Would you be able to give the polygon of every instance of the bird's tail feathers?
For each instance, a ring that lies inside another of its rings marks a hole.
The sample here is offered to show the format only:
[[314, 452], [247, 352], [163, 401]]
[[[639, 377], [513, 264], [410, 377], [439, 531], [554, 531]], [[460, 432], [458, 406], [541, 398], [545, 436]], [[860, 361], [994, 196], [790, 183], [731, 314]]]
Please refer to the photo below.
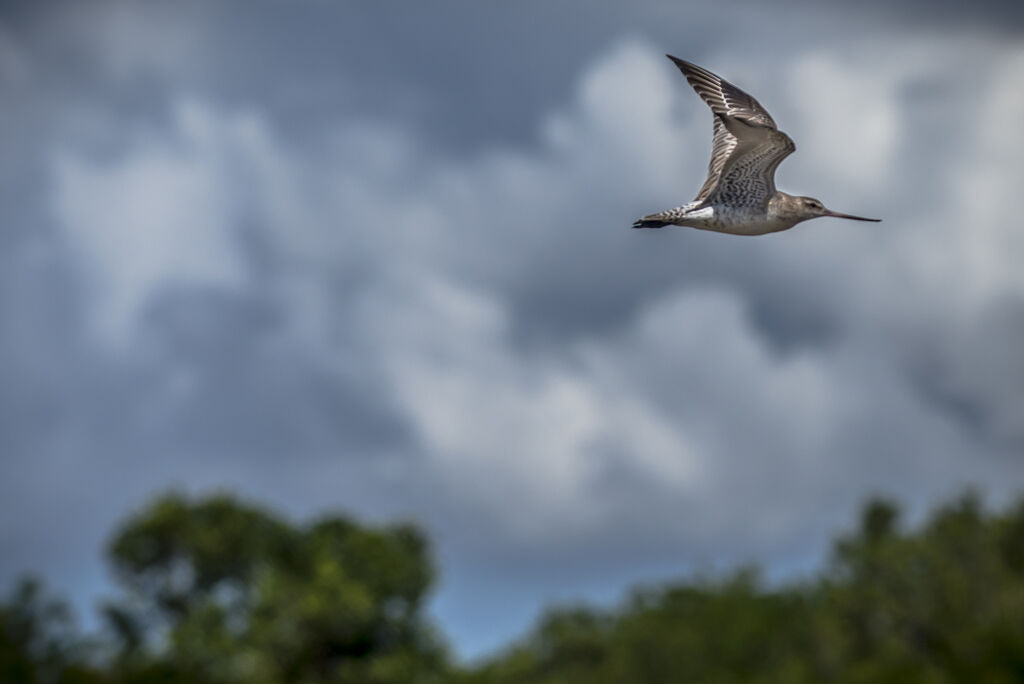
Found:
[[640, 218], [633, 224], [633, 228], [661, 228], [667, 225], [672, 225], [682, 218], [691, 210], [697, 206], [697, 203], [691, 203], [675, 208], [647, 215]]
[[661, 228], [669, 224], [669, 222], [661, 220], [651, 219], [646, 217], [637, 220], [631, 226], [636, 229], [643, 228]]

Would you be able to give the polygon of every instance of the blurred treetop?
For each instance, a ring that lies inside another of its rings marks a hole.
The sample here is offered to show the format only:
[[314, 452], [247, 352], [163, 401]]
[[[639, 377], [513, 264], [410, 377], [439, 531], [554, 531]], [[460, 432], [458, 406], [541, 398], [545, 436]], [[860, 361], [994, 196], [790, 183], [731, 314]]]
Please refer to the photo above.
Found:
[[0, 606], [0, 682], [309, 682], [515, 684], [715, 682], [1024, 682], [1024, 499], [1002, 513], [989, 513], [969, 494], [936, 511], [918, 531], [903, 530], [896, 504], [876, 499], [865, 505], [858, 530], [836, 540], [830, 560], [817, 577], [780, 587], [766, 586], [752, 567], [719, 578], [688, 580], [637, 590], [616, 610], [597, 610], [583, 606], [551, 610], [525, 638], [475, 667], [453, 665], [438, 635], [423, 615], [423, 601], [435, 578], [424, 534], [408, 524], [372, 529], [342, 517], [330, 517], [300, 528], [264, 509], [225, 495], [193, 500], [167, 494], [124, 522], [107, 550], [123, 593], [104, 608], [109, 633], [88, 641], [77, 635], [64, 604], [46, 597], [37, 582], [25, 581]]

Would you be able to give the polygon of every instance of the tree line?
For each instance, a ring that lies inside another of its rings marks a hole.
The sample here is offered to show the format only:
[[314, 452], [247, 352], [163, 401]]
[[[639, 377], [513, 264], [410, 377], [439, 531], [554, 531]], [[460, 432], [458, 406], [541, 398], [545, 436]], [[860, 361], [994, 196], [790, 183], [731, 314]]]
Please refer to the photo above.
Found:
[[549, 610], [528, 634], [482, 662], [468, 665], [453, 659], [439, 630], [425, 614], [424, 603], [437, 577], [426, 536], [413, 525], [366, 526], [342, 515], [296, 526], [271, 510], [224, 494], [194, 499], [178, 494], [162, 495], [121, 524], [105, 550], [120, 592], [102, 606], [103, 631], [85, 636], [77, 630], [67, 605], [30, 577], [17, 582], [0, 602], [0, 681], [52, 683], [335, 683], [572, 684], [696, 682], [1024, 682], [1024, 497], [1002, 511], [988, 511], [976, 495], [967, 493], [936, 510], [920, 527], [904, 529], [896, 503], [878, 498], [865, 503], [857, 529], [834, 540], [829, 560], [815, 576], [781, 585], [765, 583], [752, 566], [724, 574], [637, 588], [616, 608], [600, 609], [583, 605]]

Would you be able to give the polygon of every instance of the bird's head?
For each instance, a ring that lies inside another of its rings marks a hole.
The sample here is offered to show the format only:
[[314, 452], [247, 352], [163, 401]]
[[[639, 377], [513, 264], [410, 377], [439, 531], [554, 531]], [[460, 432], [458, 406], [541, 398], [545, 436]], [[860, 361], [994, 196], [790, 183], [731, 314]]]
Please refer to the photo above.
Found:
[[791, 197], [790, 208], [794, 216], [798, 221], [802, 221], [814, 218], [826, 216], [863, 221], [880, 222], [880, 219], [873, 219], [831, 211], [824, 206], [822, 202], [814, 198], [808, 197]]

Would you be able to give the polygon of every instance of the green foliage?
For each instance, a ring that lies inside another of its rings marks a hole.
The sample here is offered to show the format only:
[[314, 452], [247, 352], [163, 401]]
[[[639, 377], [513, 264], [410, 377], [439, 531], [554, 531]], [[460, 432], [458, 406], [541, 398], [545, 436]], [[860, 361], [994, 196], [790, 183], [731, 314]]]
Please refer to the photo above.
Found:
[[576, 609], [551, 612], [527, 639], [464, 676], [465, 682], [475, 684], [529, 684], [705, 682], [1024, 682], [1024, 501], [1005, 515], [986, 515], [976, 496], [969, 494], [936, 512], [920, 531], [906, 534], [899, 529], [899, 510], [894, 503], [878, 500], [867, 503], [858, 532], [837, 540], [831, 561], [817, 580], [774, 588], [764, 587], [750, 569], [718, 581], [687, 582], [636, 592], [629, 602], [615, 611]]
[[326, 518], [306, 528], [296, 528], [270, 512], [223, 495], [192, 502], [179, 495], [167, 495], [127, 521], [111, 542], [108, 555], [127, 594], [105, 610], [110, 625], [120, 641], [118, 668], [135, 679], [204, 682], [352, 682], [367, 683], [436, 681], [445, 670], [446, 658], [439, 641], [421, 615], [422, 603], [434, 579], [426, 539], [414, 528], [402, 525], [370, 530], [342, 517]]
[[639, 589], [614, 611], [572, 606], [550, 611], [527, 637], [477, 667], [454, 668], [423, 614], [423, 602], [435, 578], [425, 537], [412, 526], [366, 527], [342, 517], [330, 517], [300, 528], [266, 510], [223, 495], [193, 501], [178, 495], [163, 496], [125, 522], [110, 543], [109, 558], [125, 593], [104, 610], [112, 640], [87, 642], [76, 635], [67, 606], [46, 596], [38, 582], [26, 579], [0, 605], [0, 681], [54, 683], [328, 683], [454, 682], [458, 684], [655, 684], [663, 682], [923, 682], [1024, 682], [1024, 500], [1000, 514], [987, 513], [976, 496], [968, 494], [938, 510], [916, 531], [903, 530], [897, 505], [881, 500], [867, 502], [858, 529], [836, 540], [831, 558], [818, 577], [786, 586], [766, 586], [755, 569], [741, 569], [727, 576]]
[[23, 578], [17, 584], [7, 599], [0, 603], [0, 683], [34, 683], [85, 684], [102, 681], [101, 674], [86, 663], [84, 658], [86, 645], [74, 632], [74, 621], [67, 605], [63, 602], [46, 596], [41, 582], [32, 578]]

